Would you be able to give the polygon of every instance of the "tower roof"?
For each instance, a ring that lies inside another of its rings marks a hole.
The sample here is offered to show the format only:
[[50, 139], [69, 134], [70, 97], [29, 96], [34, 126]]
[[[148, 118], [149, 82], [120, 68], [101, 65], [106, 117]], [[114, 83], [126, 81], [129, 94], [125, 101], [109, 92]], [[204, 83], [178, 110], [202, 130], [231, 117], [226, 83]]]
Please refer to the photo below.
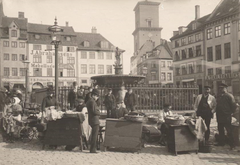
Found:
[[144, 1], [139, 1], [135, 7], [134, 10], [135, 11], [138, 6], [141, 5], [151, 5], [158, 6], [161, 4], [159, 2], [155, 2], [146, 0]]

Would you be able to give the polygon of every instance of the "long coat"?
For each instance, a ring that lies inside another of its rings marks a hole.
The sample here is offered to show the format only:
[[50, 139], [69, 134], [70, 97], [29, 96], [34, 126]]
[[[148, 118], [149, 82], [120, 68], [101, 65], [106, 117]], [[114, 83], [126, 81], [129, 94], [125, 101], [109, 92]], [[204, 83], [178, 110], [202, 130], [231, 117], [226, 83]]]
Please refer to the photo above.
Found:
[[114, 109], [116, 104], [116, 100], [113, 94], [110, 95], [108, 94], [105, 96], [104, 103], [108, 111], [109, 110]]
[[100, 124], [99, 120], [100, 112], [99, 108], [96, 102], [93, 98], [90, 98], [87, 103], [86, 106], [87, 106], [88, 116], [88, 120], [89, 124], [91, 127], [95, 125], [99, 125]]
[[124, 99], [124, 104], [125, 102], [126, 107], [133, 107], [137, 105], [137, 99], [135, 94], [133, 93], [130, 94], [127, 92]]
[[68, 98], [68, 103], [70, 103], [70, 108], [72, 109], [76, 107], [76, 100], [79, 98], [85, 99], [85, 95], [84, 92], [82, 92], [78, 90], [75, 92], [74, 89], [72, 89], [69, 91]]

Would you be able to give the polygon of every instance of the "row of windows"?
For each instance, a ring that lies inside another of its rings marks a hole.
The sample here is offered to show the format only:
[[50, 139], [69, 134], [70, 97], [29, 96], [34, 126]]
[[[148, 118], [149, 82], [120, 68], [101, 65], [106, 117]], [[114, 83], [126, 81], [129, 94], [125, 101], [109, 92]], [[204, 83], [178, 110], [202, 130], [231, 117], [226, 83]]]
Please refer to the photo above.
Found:
[[[231, 44], [229, 43], [225, 43], [224, 46], [224, 59], [231, 58]], [[221, 45], [216, 45], [215, 48], [215, 60], [221, 60], [222, 58], [222, 56]], [[208, 47], [207, 50], [207, 61], [213, 61], [213, 47]]]
[[[231, 23], [229, 22], [230, 23], [225, 23], [224, 25], [224, 29], [223, 31], [224, 35], [227, 35], [231, 33]], [[222, 26], [220, 25], [216, 26], [215, 26], [214, 30], [215, 34], [215, 38], [220, 37], [222, 34], [222, 29], [221, 31]], [[213, 28], [209, 28], [208, 30], [207, 28], [207, 38], [208, 40], [213, 38]]]
[[[6, 53], [4, 53], [4, 57], [2, 58], [6, 61], [9, 61], [10, 59], [10, 54]], [[12, 54], [11, 59], [13, 61], [18, 61], [18, 55], [16, 54]], [[25, 55], [24, 54], [20, 54], [19, 57], [19, 61], [21, 61], [25, 60]]]
[[[164, 72], [162, 72], [161, 75], [161, 81], [172, 81], [172, 73], [167, 73], [167, 74]], [[151, 73], [151, 80], [153, 81], [157, 80], [157, 73], [153, 72], [155, 73]]]
[[[161, 61], [161, 66], [162, 68], [166, 68], [166, 65], [167, 63], [167, 67], [171, 67], [172, 66], [172, 62], [170, 61]], [[157, 66], [157, 62], [156, 61], [152, 61], [151, 64], [151, 68], [156, 68]]]
[[180, 51], [180, 50], [175, 52], [175, 56], [174, 59], [176, 61], [185, 59], [190, 58], [197, 57], [195, 56], [200, 56], [202, 55], [201, 50], [201, 45], [197, 45], [199, 46], [196, 46], [196, 50], [194, 50], [194, 47], [188, 48], [187, 50], [187, 48]]
[[[11, 41], [11, 47], [13, 48], [17, 48], [18, 46], [18, 42], [16, 41]], [[9, 41], [3, 41], [3, 47], [9, 47]], [[19, 48], [25, 48], [25, 42], [19, 42]]]
[[[188, 44], [189, 44], [194, 42], [194, 38], [196, 43], [197, 42], [201, 40], [201, 34], [199, 33], [194, 35], [188, 36]], [[181, 44], [180, 46], [180, 41], [178, 40], [175, 41], [175, 47], [183, 46], [187, 44], [186, 39], [187, 38], [182, 38], [181, 40]]]
[[[90, 51], [89, 54], [89, 59], [96, 59], [96, 57], [95, 52]], [[87, 52], [85, 51], [81, 51], [81, 59], [87, 59]], [[97, 59], [104, 59], [104, 52], [98, 52], [97, 57]], [[111, 60], [112, 58], [112, 53], [111, 52], [107, 52], [106, 55], [106, 59], [107, 59]]]
[[[66, 52], [74, 52], [75, 51], [75, 47], [69, 46], [67, 47], [66, 48]], [[33, 45], [33, 50], [42, 50], [42, 46], [44, 45]], [[47, 45], [47, 49], [45, 49], [49, 51], [53, 50], [53, 45]], [[63, 46], [61, 45], [58, 46], [58, 51], [63, 51]]]
[[187, 68], [184, 64], [181, 68], [181, 71], [180, 68], [175, 68], [176, 75], [178, 76], [182, 74], [183, 75], [189, 74], [200, 73], [202, 72], [202, 65], [200, 65], [200, 64], [196, 66], [196, 72], [193, 65], [194, 64], [189, 64]]
[[[42, 55], [33, 55], [33, 63], [42, 63]], [[70, 64], [74, 64], [75, 62], [75, 57], [67, 57], [67, 63]], [[52, 63], [53, 61], [53, 56], [49, 55], [47, 55], [46, 58], [46, 62], [48, 63]], [[59, 64], [63, 64], [63, 57], [61, 56], [58, 57], [58, 62]]]
[[[223, 74], [222, 67], [218, 67], [217, 69], [216, 67], [216, 75]], [[225, 68], [225, 74], [230, 73], [231, 73], [231, 66], [225, 66], [224, 70]], [[213, 75], [214, 73], [213, 72], [213, 68], [209, 68], [211, 69], [208, 69], [208, 75]]]
[[[89, 67], [89, 74], [96, 74], [96, 65], [92, 64], [90, 64]], [[81, 64], [81, 74], [86, 74], [88, 73], [87, 68], [87, 64]], [[98, 74], [104, 74], [104, 65], [98, 65]], [[108, 65], [106, 66], [107, 72], [107, 74], [112, 74], [112, 65]]]
[[[12, 71], [12, 76], [18, 76], [18, 68], [12, 68], [4, 67], [4, 76], [10, 76], [10, 68]], [[25, 76], [26, 70], [25, 68], [20, 68], [19, 71], [19, 76]]]

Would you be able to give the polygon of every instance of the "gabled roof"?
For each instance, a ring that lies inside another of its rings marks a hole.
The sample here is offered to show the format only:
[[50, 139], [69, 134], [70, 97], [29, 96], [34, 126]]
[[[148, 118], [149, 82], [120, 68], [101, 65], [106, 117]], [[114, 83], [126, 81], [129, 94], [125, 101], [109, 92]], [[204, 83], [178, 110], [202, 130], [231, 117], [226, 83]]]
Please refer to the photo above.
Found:
[[[202, 17], [196, 20], [190, 22], [187, 26], [187, 30], [182, 33], [183, 34], [178, 34], [174, 36], [171, 38], [169, 39], [172, 40], [188, 35], [189, 34], [190, 34], [194, 33], [198, 31], [202, 30], [202, 29], [204, 26], [204, 24], [207, 19], [210, 15], [210, 14], [207, 15]], [[197, 23], [197, 27], [194, 31], [192, 28], [192, 25], [193, 23]]]
[[4, 28], [9, 27], [9, 25], [13, 22], [15, 22], [19, 29], [23, 29], [25, 30], [27, 29], [27, 25], [28, 21], [26, 18], [21, 18], [21, 19], [13, 17], [6, 17], [6, 16], [2, 18], [2, 27]]
[[[49, 27], [53, 25], [36, 24], [34, 23], [28, 23], [28, 32], [33, 33], [47, 34], [51, 34], [53, 32], [49, 31]], [[76, 36], [75, 32], [74, 31], [73, 27], [61, 26], [62, 29], [63, 27], [63, 32], [60, 33], [63, 35], [69, 35]]]
[[216, 7], [207, 20], [207, 22], [211, 22], [220, 18], [222, 18], [233, 14], [238, 13], [240, 12], [240, 1], [238, 0], [222, 0], [217, 7]]
[[154, 2], [146, 0], [144, 1], [142, 1], [138, 2], [134, 9], [134, 12], [138, 6], [141, 5], [157, 5], [157, 6], [161, 4], [158, 2]]
[[159, 51], [158, 55], [157, 53], [158, 58], [163, 59], [172, 59], [172, 52], [170, 46], [169, 46], [167, 41], [166, 40], [162, 40], [162, 43], [154, 48], [151, 52], [151, 55], [153, 55], [153, 51], [164, 49], [169, 53], [162, 53], [162, 51]]

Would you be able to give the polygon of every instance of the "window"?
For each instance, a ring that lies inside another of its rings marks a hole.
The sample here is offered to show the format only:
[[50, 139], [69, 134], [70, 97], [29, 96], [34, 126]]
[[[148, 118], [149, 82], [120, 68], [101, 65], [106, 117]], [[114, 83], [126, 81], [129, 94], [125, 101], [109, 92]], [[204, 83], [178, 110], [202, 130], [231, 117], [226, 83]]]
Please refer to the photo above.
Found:
[[81, 59], [87, 59], [87, 52], [85, 51], [81, 51]]
[[33, 45], [33, 50], [41, 50], [41, 45]]
[[22, 61], [28, 60], [26, 59], [24, 54], [20, 54], [19, 56], [19, 60]]
[[26, 74], [26, 69], [24, 68], [20, 68], [20, 76], [25, 76], [26, 75], [25, 72]]
[[83, 80], [81, 81], [83, 84], [87, 84], [87, 80]]
[[175, 47], [179, 47], [180, 46], [179, 41], [180, 40], [176, 40], [175, 43]]
[[231, 73], [231, 66], [226, 66], [225, 69], [225, 74]]
[[186, 54], [185, 50], [182, 50], [182, 59], [186, 59]]
[[196, 23], [195, 21], [192, 25], [192, 30], [195, 30], [197, 28]]
[[172, 73], [167, 73], [167, 81], [172, 81]]
[[36, 40], [40, 39], [40, 35], [36, 34], [34, 35], [35, 39], [38, 39]]
[[16, 41], [12, 41], [11, 43], [11, 47], [16, 48], [17, 48], [17, 42]]
[[72, 64], [76, 63], [75, 62], [75, 57], [67, 57], [67, 63]]
[[165, 61], [161, 61], [161, 67], [164, 68], [166, 67]]
[[202, 71], [202, 65], [200, 64], [198, 65], [197, 66], [197, 73], [201, 73]]
[[210, 39], [212, 39], [212, 27], [211, 29], [207, 29], [207, 37], [208, 41]]
[[201, 52], [201, 45], [197, 45], [199, 46], [196, 46], [196, 56], [201, 56], [202, 55]]
[[81, 74], [87, 74], [87, 64], [81, 64]]
[[147, 27], [151, 27], [152, 23], [151, 25], [151, 20], [147, 20]]
[[182, 74], [185, 75], [187, 74], [187, 70], [185, 65], [183, 65], [182, 68]]
[[231, 58], [231, 48], [230, 43], [225, 43], [224, 46], [224, 55], [225, 59], [230, 58]]
[[104, 59], [104, 55], [103, 52], [99, 52], [98, 55], [98, 59]]
[[65, 36], [66, 41], [71, 41], [71, 37], [67, 36], [66, 38]]
[[10, 76], [10, 69], [5, 67], [4, 68], [4, 76]]
[[213, 51], [212, 47], [208, 47], [207, 50], [207, 61], [213, 61]]
[[67, 69], [67, 77], [74, 77], [75, 75], [75, 70], [73, 69]]
[[216, 60], [221, 60], [221, 45], [216, 45], [215, 48], [216, 56]]
[[177, 68], [175, 69], [177, 77], [179, 74], [180, 76], [180, 68]]
[[60, 56], [58, 58], [59, 61], [58, 62], [59, 64], [63, 64], [63, 58], [64, 57]]
[[186, 42], [185, 38], [182, 38], [181, 41], [181, 46], [185, 45], [186, 43]]
[[24, 42], [20, 42], [19, 44], [19, 48], [25, 48], [25, 43]]
[[58, 46], [58, 51], [63, 51], [63, 46], [61, 45]]
[[11, 30], [11, 37], [17, 37], [17, 30]]
[[225, 23], [224, 26], [224, 35], [230, 34], [231, 30], [230, 29], [230, 21], [229, 23]]
[[16, 68], [12, 68], [12, 76], [18, 76], [18, 69]]
[[101, 45], [100, 43], [101, 47], [102, 48], [108, 48], [108, 42], [106, 41], [101, 41]]
[[104, 65], [98, 65], [98, 74], [104, 74]]
[[222, 68], [220, 67], [218, 68], [216, 68], [216, 74], [218, 75], [222, 74]]
[[166, 73], [163, 73], [162, 71], [161, 75], [161, 79], [162, 81], [166, 81]]
[[157, 77], [155, 71], [154, 73], [151, 73], [151, 80], [154, 80], [152, 81], [157, 80]]
[[192, 48], [189, 48], [188, 50], [189, 54], [189, 58], [192, 58], [193, 56], [193, 52]]
[[95, 52], [89, 52], [89, 59], [95, 59]]
[[33, 76], [40, 77], [38, 76], [42, 76], [42, 68], [33, 68]]
[[9, 41], [3, 41], [3, 47], [9, 47]]
[[213, 75], [213, 68], [209, 69], [208, 70], [208, 75]]
[[12, 61], [17, 61], [17, 54], [12, 54]]
[[89, 47], [90, 45], [91, 44], [87, 41], [84, 41], [83, 44], [84, 47]]
[[4, 54], [4, 60], [10, 60], [9, 54]]
[[180, 60], [180, 58], [177, 50], [175, 53], [175, 59], [176, 61]]
[[67, 52], [74, 52], [74, 47], [67, 47]]
[[187, 67], [189, 67], [189, 74], [193, 74], [194, 73], [194, 69], [192, 64], [191, 64]]
[[107, 52], [106, 55], [106, 59], [107, 59], [111, 60], [112, 58], [112, 53], [111, 52]]
[[95, 65], [91, 64], [89, 66], [89, 73], [91, 74], [95, 74]]
[[171, 67], [172, 66], [172, 62], [171, 61], [167, 61], [167, 67]]
[[47, 50], [50, 51], [53, 49], [52, 46], [53, 45], [47, 45]]
[[107, 65], [107, 74], [112, 74], [112, 65]]
[[52, 56], [51, 55], [47, 55], [47, 63], [52, 63]]
[[156, 62], [154, 61], [151, 62], [151, 67], [154, 68], [156, 68]]
[[200, 33], [199, 33], [195, 35], [196, 42], [201, 40], [201, 36]]
[[51, 77], [52, 75], [52, 68], [47, 68], [47, 76]]
[[188, 36], [188, 43], [192, 43], [193, 41], [193, 36]]
[[221, 35], [221, 25], [217, 26], [215, 28], [215, 37], [220, 37]]
[[41, 63], [42, 61], [42, 56], [40, 55], [33, 55], [33, 63]]

